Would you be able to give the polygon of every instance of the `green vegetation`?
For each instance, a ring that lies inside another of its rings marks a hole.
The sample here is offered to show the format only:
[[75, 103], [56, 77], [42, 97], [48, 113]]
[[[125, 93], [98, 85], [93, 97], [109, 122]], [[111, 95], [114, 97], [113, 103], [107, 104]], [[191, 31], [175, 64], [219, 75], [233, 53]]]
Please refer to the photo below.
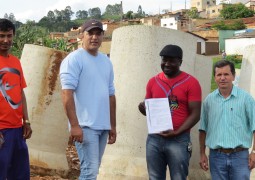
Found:
[[212, 28], [218, 30], [239, 30], [246, 29], [246, 25], [244, 23], [241, 19], [237, 19], [239, 20], [234, 20], [233, 22], [229, 24], [225, 24], [225, 22], [223, 21], [221, 21], [217, 23], [212, 25]]
[[199, 18], [199, 14], [197, 8], [196, 7], [192, 7], [187, 13], [190, 18], [194, 19]]
[[[110, 5], [110, 3], [106, 8], [105, 13], [102, 15], [99, 7], [90, 8], [88, 11], [84, 10], [80, 10], [75, 13], [72, 10], [70, 6], [68, 6], [63, 10], [59, 10], [55, 9], [54, 11], [50, 10], [47, 15], [40, 19], [39, 22], [31, 21], [29, 20], [24, 24], [16, 20], [16, 19], [13, 13], [7, 14], [7, 12], [4, 16], [4, 18], [11, 20], [14, 24], [16, 28], [16, 33], [11, 51], [12, 54], [20, 58], [23, 48], [25, 44], [32, 44], [44, 46], [60, 50], [69, 52], [73, 49], [75, 45], [70, 43], [64, 38], [55, 40], [49, 38], [49, 32], [65, 32], [69, 31], [73, 27], [78, 27], [82, 25], [86, 20], [91, 19], [116, 20], [121, 20], [122, 18], [131, 19], [139, 17], [144, 17], [145, 13], [142, 8], [139, 4], [137, 14], [130, 11], [126, 14], [123, 14], [122, 8], [121, 4]], [[72, 20], [72, 16], [75, 14], [76, 19]]]
[[116, 4], [114, 5], [107, 5], [106, 10], [105, 8], [105, 13], [103, 14], [103, 18], [106, 19], [117, 20], [121, 20], [122, 16], [122, 9], [121, 4]]
[[59, 39], [55, 39], [43, 38], [42, 42], [42, 46], [43, 46], [51, 48], [58, 50], [65, 51], [65, 52], [69, 52], [73, 50], [74, 46], [75, 45], [68, 45], [67, 41], [64, 39], [63, 38]]
[[47, 32], [45, 28], [39, 27], [34, 24], [36, 23], [32, 21], [28, 21], [26, 24], [20, 26], [16, 31], [16, 33], [11, 51], [12, 54], [20, 58], [21, 56], [22, 51], [25, 44], [39, 44], [38, 40], [39, 41], [42, 38], [47, 36]]
[[[69, 31], [72, 27], [77, 27], [81, 26], [84, 22], [85, 21], [89, 19], [95, 19], [111, 21], [118, 21], [122, 19], [130, 19], [141, 18], [146, 16], [146, 14], [143, 10], [141, 5], [138, 6], [137, 12], [129, 11], [125, 14], [123, 14], [123, 12], [121, 4], [113, 4], [115, 5], [108, 4], [106, 7], [105, 11], [102, 15], [101, 9], [98, 7], [90, 8], [87, 10], [78, 10], [77, 12], [73, 12], [70, 6], [66, 6], [66, 8], [62, 10], [58, 10], [58, 9], [48, 11], [48, 13], [37, 22], [31, 21], [33, 22], [38, 26], [45, 28], [48, 32], [65, 32]], [[24, 24], [16, 20], [15, 15], [11, 12], [8, 16], [7, 12], [3, 17], [10, 20], [15, 24], [16, 28], [20, 28], [19, 27]], [[73, 19], [74, 16], [77, 19]]]
[[254, 15], [254, 11], [250, 9], [243, 4], [241, 3], [237, 3], [239, 4], [225, 4], [224, 7], [220, 12], [220, 16], [224, 18], [225, 19], [236, 19], [241, 18], [252, 17]]
[[21, 54], [25, 44], [31, 44], [40, 45], [58, 50], [69, 52], [73, 49], [73, 45], [68, 45], [68, 42], [64, 39], [60, 39], [54, 40], [49, 38], [47, 29], [36, 25], [36, 23], [32, 21], [28, 21], [26, 24], [22, 25], [17, 29], [12, 48], [11, 49], [11, 53], [19, 58], [21, 57]]
[[[71, 28], [81, 26], [86, 20], [91, 19], [97, 19], [118, 21], [123, 18], [128, 19], [140, 18], [145, 17], [145, 13], [142, 9], [141, 5], [138, 6], [137, 14], [132, 11], [128, 11], [125, 15], [123, 12], [121, 4], [110, 5], [110, 4], [106, 7], [104, 15], [102, 14], [100, 8], [96, 7], [88, 9], [88, 11], [84, 10], [80, 10], [74, 13], [69, 5], [64, 10], [60, 10], [56, 9], [54, 11], [50, 10], [47, 15], [40, 19], [39, 22], [31, 21], [29, 20], [24, 24], [16, 20], [15, 15], [12, 13], [9, 14], [5, 13], [4, 18], [8, 19], [13, 22], [16, 28], [16, 33], [11, 51], [12, 54], [20, 58], [23, 48], [25, 44], [33, 44], [40, 45], [65, 51], [70, 52], [75, 46], [64, 39], [53, 40], [49, 38], [49, 32], [65, 32], [70, 31]], [[72, 15], [75, 15], [76, 19], [72, 20]]]
[[[241, 68], [242, 60], [242, 56], [238, 55], [228, 55], [227, 57], [226, 55], [226, 60], [230, 61], [234, 63], [236, 69], [240, 69]], [[215, 90], [216, 88], [217, 90], [217, 85], [214, 80], [213, 70], [212, 72], [211, 87], [211, 92]], [[212, 70], [214, 66], [214, 65], [217, 61], [222, 60], [222, 57], [220, 56], [216, 57], [215, 57], [211, 60], [213, 60], [213, 65]]]
[[234, 55], [230, 55], [226, 56], [226, 60], [230, 61], [234, 63], [236, 69], [241, 69], [242, 60], [242, 56], [240, 55], [236, 55], [238, 54]]

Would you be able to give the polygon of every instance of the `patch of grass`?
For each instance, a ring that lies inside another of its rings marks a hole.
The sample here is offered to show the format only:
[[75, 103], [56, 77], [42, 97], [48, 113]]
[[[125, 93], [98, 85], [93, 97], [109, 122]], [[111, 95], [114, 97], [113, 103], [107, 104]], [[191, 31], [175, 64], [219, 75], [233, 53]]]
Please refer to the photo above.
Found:
[[[230, 61], [234, 63], [236, 69], [241, 69], [242, 60], [242, 56], [240, 55], [228, 55], [227, 57], [226, 55], [226, 60]], [[212, 58], [213, 63], [212, 72], [211, 87], [211, 92], [215, 90], [216, 88], [217, 90], [217, 85], [214, 80], [213, 69], [214, 65], [217, 61], [222, 60], [222, 57], [221, 56], [217, 56], [217, 57]]]
[[242, 60], [242, 56], [240, 55], [228, 55], [230, 56], [226, 56], [226, 60], [230, 61], [234, 63], [236, 69], [241, 69]]

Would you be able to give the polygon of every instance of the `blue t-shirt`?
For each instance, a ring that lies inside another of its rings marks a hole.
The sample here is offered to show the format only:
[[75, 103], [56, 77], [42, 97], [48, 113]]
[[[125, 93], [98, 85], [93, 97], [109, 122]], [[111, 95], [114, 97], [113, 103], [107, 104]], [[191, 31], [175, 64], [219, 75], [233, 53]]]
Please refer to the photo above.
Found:
[[111, 62], [109, 58], [105, 55], [99, 52], [96, 56], [91, 55], [84, 48], [80, 48], [75, 51], [71, 53], [65, 58], [61, 64], [60, 71], [60, 77], [62, 89], [70, 89], [74, 90], [74, 98], [77, 118], [81, 127], [85, 126], [97, 130], [107, 130], [111, 129], [110, 122], [110, 107], [109, 96], [115, 95], [115, 90], [113, 81], [114, 79], [113, 67]]

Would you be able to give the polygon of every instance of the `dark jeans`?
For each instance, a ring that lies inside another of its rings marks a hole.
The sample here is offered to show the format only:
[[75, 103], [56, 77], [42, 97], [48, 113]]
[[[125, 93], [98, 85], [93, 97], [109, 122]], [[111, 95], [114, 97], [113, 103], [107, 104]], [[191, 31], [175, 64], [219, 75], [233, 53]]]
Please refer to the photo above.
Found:
[[152, 135], [148, 135], [147, 139], [146, 148], [146, 154], [147, 166], [150, 180], [166, 180], [166, 169], [168, 165], [170, 173], [171, 180], [186, 180], [188, 174], [188, 170], [191, 151], [188, 151], [188, 147], [190, 142], [190, 133], [184, 133], [178, 136], [170, 138], [165, 138], [159, 135], [154, 134]]
[[23, 138], [22, 128], [15, 128], [11, 129], [6, 129], [0, 130], [0, 131], [3, 135], [5, 141], [0, 150], [0, 180], [5, 180], [6, 178], [9, 180], [29, 180], [30, 178], [29, 158], [27, 145], [24, 139]]

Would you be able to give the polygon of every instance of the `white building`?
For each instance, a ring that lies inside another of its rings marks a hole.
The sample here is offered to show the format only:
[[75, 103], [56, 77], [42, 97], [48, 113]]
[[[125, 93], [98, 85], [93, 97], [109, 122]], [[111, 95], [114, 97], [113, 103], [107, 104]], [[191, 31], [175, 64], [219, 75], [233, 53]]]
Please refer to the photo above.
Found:
[[244, 4], [248, 2], [250, 0], [220, 0], [219, 2], [221, 3], [230, 4], [243, 3]]
[[165, 18], [161, 19], [161, 27], [165, 27], [166, 28], [178, 30], [178, 21], [176, 17], [167, 17], [169, 18]]
[[220, 4], [230, 4], [231, 2], [231, 0], [220, 0]]
[[191, 8], [193, 7], [197, 8], [198, 12], [205, 11], [207, 7], [216, 5], [216, 0], [191, 0]]

